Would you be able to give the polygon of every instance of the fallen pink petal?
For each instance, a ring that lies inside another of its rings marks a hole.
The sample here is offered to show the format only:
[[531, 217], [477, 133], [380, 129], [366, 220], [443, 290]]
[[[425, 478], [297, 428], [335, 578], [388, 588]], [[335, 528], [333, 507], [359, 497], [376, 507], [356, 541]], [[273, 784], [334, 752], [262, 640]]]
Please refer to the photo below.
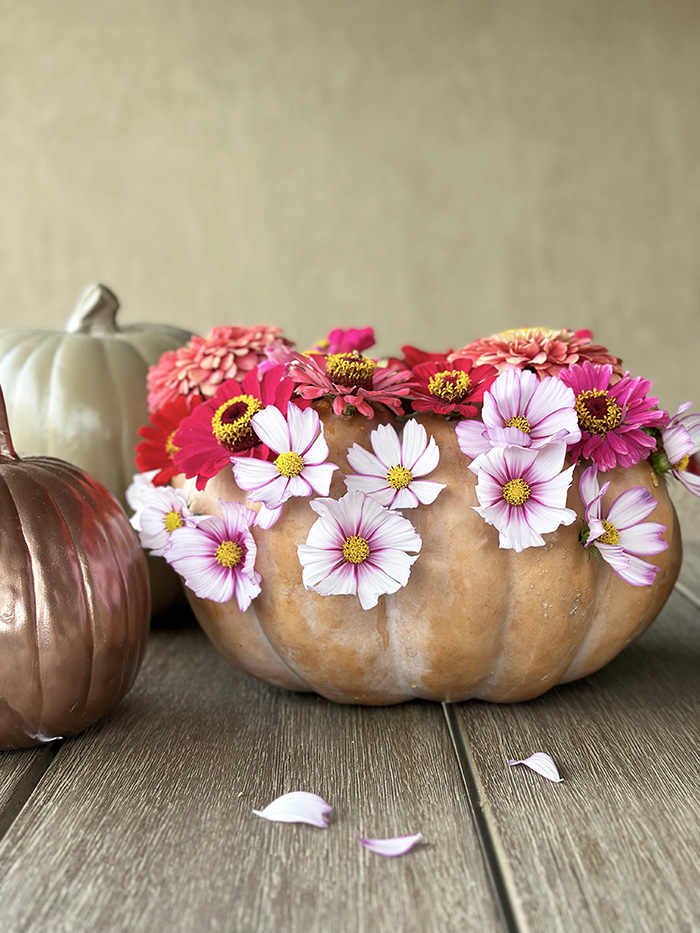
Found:
[[410, 835], [380, 839], [375, 839], [363, 838], [358, 833], [354, 833], [357, 840], [368, 850], [380, 855], [388, 857], [394, 857], [402, 855], [406, 853], [417, 843], [423, 838], [421, 833]]
[[277, 798], [261, 811], [253, 810], [254, 814], [270, 821], [290, 823], [304, 823], [324, 829], [328, 828], [329, 824], [327, 814], [334, 808], [321, 797], [312, 793], [299, 791], [287, 793]]
[[526, 766], [540, 774], [547, 779], [554, 782], [559, 782], [563, 781], [553, 760], [548, 754], [542, 752], [538, 752], [523, 760], [518, 760], [512, 759], [507, 762], [511, 766], [521, 764]]

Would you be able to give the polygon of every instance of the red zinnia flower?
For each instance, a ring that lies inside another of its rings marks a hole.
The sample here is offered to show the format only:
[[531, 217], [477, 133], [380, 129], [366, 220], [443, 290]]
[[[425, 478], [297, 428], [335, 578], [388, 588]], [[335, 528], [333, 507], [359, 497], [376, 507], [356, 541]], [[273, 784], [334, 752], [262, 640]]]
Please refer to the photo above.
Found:
[[653, 383], [641, 378], [633, 378], [626, 372], [616, 384], [611, 384], [613, 369], [611, 365], [596, 366], [586, 362], [561, 371], [559, 378], [574, 391], [575, 406], [582, 435], [581, 441], [570, 448], [572, 459], [582, 458], [590, 460], [602, 471], [608, 471], [619, 465], [627, 469], [648, 456], [656, 447], [656, 440], [642, 429], [651, 427], [662, 428], [669, 422], [669, 415], [657, 407], [659, 399], [646, 395]]
[[484, 394], [498, 375], [497, 371], [493, 366], [487, 365], [474, 366], [472, 359], [463, 357], [454, 358], [449, 363], [445, 357], [416, 365], [413, 370], [414, 384], [412, 390], [411, 403], [414, 410], [422, 412], [429, 411], [442, 415], [459, 415], [466, 418], [477, 416], [477, 404], [482, 402]]
[[244, 374], [266, 359], [266, 349], [281, 346], [292, 346], [291, 342], [283, 338], [279, 328], [262, 325], [253, 327], [231, 326], [213, 328], [208, 338], [193, 336], [187, 344], [177, 350], [164, 353], [157, 364], [149, 369], [147, 379], [149, 411], [154, 411], [180, 395], [199, 395], [205, 398], [213, 396], [224, 381], [231, 378], [240, 380]]
[[139, 428], [137, 434], [145, 439], [135, 445], [135, 463], [139, 472], [159, 470], [152, 481], [155, 486], [168, 484], [170, 480], [178, 471], [172, 459], [178, 448], [174, 444], [173, 439], [182, 419], [188, 416], [202, 400], [199, 396], [179, 396], [152, 414], [150, 423]]
[[614, 374], [622, 375], [621, 359], [611, 355], [605, 347], [591, 343], [592, 335], [590, 331], [582, 330], [574, 332], [564, 329], [557, 331], [544, 328], [523, 328], [501, 332], [488, 338], [475, 340], [454, 354], [454, 356], [471, 356], [477, 364], [491, 364], [501, 371], [512, 368], [533, 370], [541, 378], [549, 375], [556, 376], [569, 366], [587, 361], [599, 365], [611, 364]]
[[419, 364], [432, 361], [439, 362], [447, 359], [454, 352], [450, 349], [443, 352], [426, 352], [410, 345], [405, 345], [400, 348], [405, 357], [400, 361], [409, 368], [413, 369]]
[[284, 412], [294, 390], [294, 382], [284, 377], [284, 367], [278, 366], [261, 373], [257, 368], [248, 373], [242, 381], [227, 380], [213, 397], [196, 408], [181, 424], [173, 439], [178, 448], [174, 456], [175, 466], [189, 478], [197, 475], [196, 488], [203, 489], [209, 479], [219, 473], [224, 466], [230, 465], [231, 455], [249, 455], [266, 460], [269, 450], [256, 435], [251, 423], [252, 416], [268, 405], [274, 405]]

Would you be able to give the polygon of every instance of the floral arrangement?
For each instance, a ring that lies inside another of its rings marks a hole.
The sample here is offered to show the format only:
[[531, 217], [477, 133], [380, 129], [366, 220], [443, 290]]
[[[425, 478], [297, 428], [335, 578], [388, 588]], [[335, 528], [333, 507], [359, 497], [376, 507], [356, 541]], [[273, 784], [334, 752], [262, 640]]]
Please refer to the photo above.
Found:
[[[476, 478], [476, 511], [494, 530], [494, 546], [517, 552], [543, 546], [547, 534], [580, 519], [567, 502], [574, 481], [585, 510], [579, 534], [580, 546], [607, 563], [622, 579], [635, 586], [650, 586], [658, 568], [646, 559], [666, 549], [665, 526], [650, 519], [657, 502], [643, 486], [630, 487], [608, 503], [606, 473], [648, 460], [655, 473], [678, 481], [700, 497], [700, 414], [689, 414], [687, 402], [671, 417], [650, 393], [651, 383], [624, 370], [620, 359], [593, 342], [591, 332], [532, 328], [504, 332], [443, 353], [428, 353], [406, 345], [398, 358], [378, 360], [364, 354], [375, 342], [371, 328], [334, 331], [311, 350], [300, 354], [276, 327], [216, 327], [208, 338], [195, 337], [181, 350], [166, 353], [148, 375], [150, 423], [142, 427], [136, 453], [137, 474], [127, 494], [143, 546], [171, 563], [195, 595], [222, 603], [234, 599], [244, 612], [265, 584], [255, 566], [258, 538], [275, 525], [291, 498], [303, 497], [317, 516], [304, 542], [296, 545], [303, 586], [322, 595], [357, 595], [363, 610], [406, 585], [423, 544], [410, 519], [411, 509], [429, 508], [446, 486], [430, 479], [440, 460], [439, 447], [422, 422], [422, 414], [433, 414], [451, 423], [466, 465]], [[318, 403], [325, 401], [335, 417], [368, 419], [369, 445], [352, 444], [346, 453], [345, 493], [332, 499], [329, 490], [340, 464], [329, 462], [330, 452]], [[181, 481], [184, 476], [199, 490], [225, 469], [231, 472], [242, 501], [219, 500], [220, 515], [197, 515]]]

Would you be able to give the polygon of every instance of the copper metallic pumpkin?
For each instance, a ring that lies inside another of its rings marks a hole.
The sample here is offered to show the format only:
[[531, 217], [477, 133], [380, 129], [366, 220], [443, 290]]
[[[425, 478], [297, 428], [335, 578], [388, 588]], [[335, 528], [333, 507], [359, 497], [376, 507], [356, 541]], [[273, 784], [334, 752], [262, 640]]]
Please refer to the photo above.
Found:
[[148, 569], [142, 549], [121, 505], [105, 487], [81, 469], [62, 460], [46, 457], [18, 458], [10, 438], [5, 408], [0, 392], [0, 749], [29, 746], [82, 731], [109, 711], [130, 689], [141, 663], [149, 628], [150, 608]]
[[[322, 596], [304, 589], [296, 549], [317, 517], [303, 498], [287, 501], [280, 520], [271, 530], [254, 532], [258, 549], [256, 567], [263, 576], [262, 592], [242, 614], [234, 602], [221, 605], [186, 592], [198, 620], [219, 650], [240, 668], [269, 683], [295, 690], [314, 691], [334, 701], [377, 705], [392, 704], [420, 697], [440, 701], [462, 701], [473, 697], [496, 702], [522, 701], [538, 696], [554, 686], [596, 672], [646, 629], [661, 609], [674, 584], [680, 567], [681, 547], [677, 519], [666, 490], [646, 461], [629, 470], [616, 469], [604, 476], [611, 481], [610, 499], [631, 486], [645, 486], [659, 502], [651, 518], [666, 525], [667, 550], [651, 559], [660, 569], [652, 586], [636, 587], [621, 580], [605, 562], [594, 559], [578, 542], [580, 521], [545, 536], [546, 545], [519, 552], [498, 548], [498, 533], [474, 511], [476, 480], [457, 444], [453, 425], [436, 416], [420, 416], [429, 434], [434, 436], [441, 450], [439, 467], [429, 478], [447, 485], [432, 505], [404, 511], [424, 541], [407, 585], [394, 594], [381, 596], [376, 608], [364, 611], [355, 596]], [[357, 416], [348, 420], [334, 417], [323, 404], [319, 407], [331, 453], [329, 460], [339, 465], [330, 493], [336, 499], [346, 491], [341, 474], [350, 471], [344, 454], [354, 441], [369, 448], [369, 433], [375, 424]], [[216, 513], [218, 497], [242, 500], [229, 470], [224, 470], [193, 497], [195, 510]], [[576, 473], [567, 504], [583, 516]]]
[[[149, 366], [157, 363], [164, 351], [177, 349], [191, 337], [190, 332], [158, 323], [121, 326], [117, 323], [118, 299], [106, 286], [94, 285], [86, 289], [64, 331], [23, 328], [0, 331], [0, 383], [3, 387], [15, 445], [23, 455], [46, 455], [61, 458], [86, 470], [112, 492], [126, 508], [125, 492], [135, 471], [134, 452], [139, 427], [148, 421], [146, 377]], [[180, 595], [179, 583], [162, 559], [150, 559], [154, 612], [165, 608]]]

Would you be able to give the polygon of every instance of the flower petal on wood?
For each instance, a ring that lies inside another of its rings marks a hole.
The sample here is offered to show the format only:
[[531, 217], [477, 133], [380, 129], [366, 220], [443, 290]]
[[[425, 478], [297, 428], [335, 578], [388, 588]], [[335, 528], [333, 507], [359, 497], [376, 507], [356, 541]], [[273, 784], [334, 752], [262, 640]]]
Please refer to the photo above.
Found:
[[540, 774], [549, 780], [555, 782], [559, 782], [563, 781], [553, 760], [549, 755], [543, 752], [537, 752], [525, 759], [521, 760], [510, 759], [507, 763], [511, 766], [521, 764], [526, 766]]
[[324, 829], [328, 828], [329, 824], [327, 814], [334, 808], [321, 797], [312, 793], [300, 791], [287, 793], [277, 798], [261, 811], [253, 810], [254, 814], [270, 821], [293, 823], [304, 823]]
[[380, 839], [374, 839], [364, 838], [355, 832], [355, 837], [364, 847], [373, 852], [382, 856], [393, 857], [399, 856], [404, 854], [423, 838], [421, 833], [410, 835]]

